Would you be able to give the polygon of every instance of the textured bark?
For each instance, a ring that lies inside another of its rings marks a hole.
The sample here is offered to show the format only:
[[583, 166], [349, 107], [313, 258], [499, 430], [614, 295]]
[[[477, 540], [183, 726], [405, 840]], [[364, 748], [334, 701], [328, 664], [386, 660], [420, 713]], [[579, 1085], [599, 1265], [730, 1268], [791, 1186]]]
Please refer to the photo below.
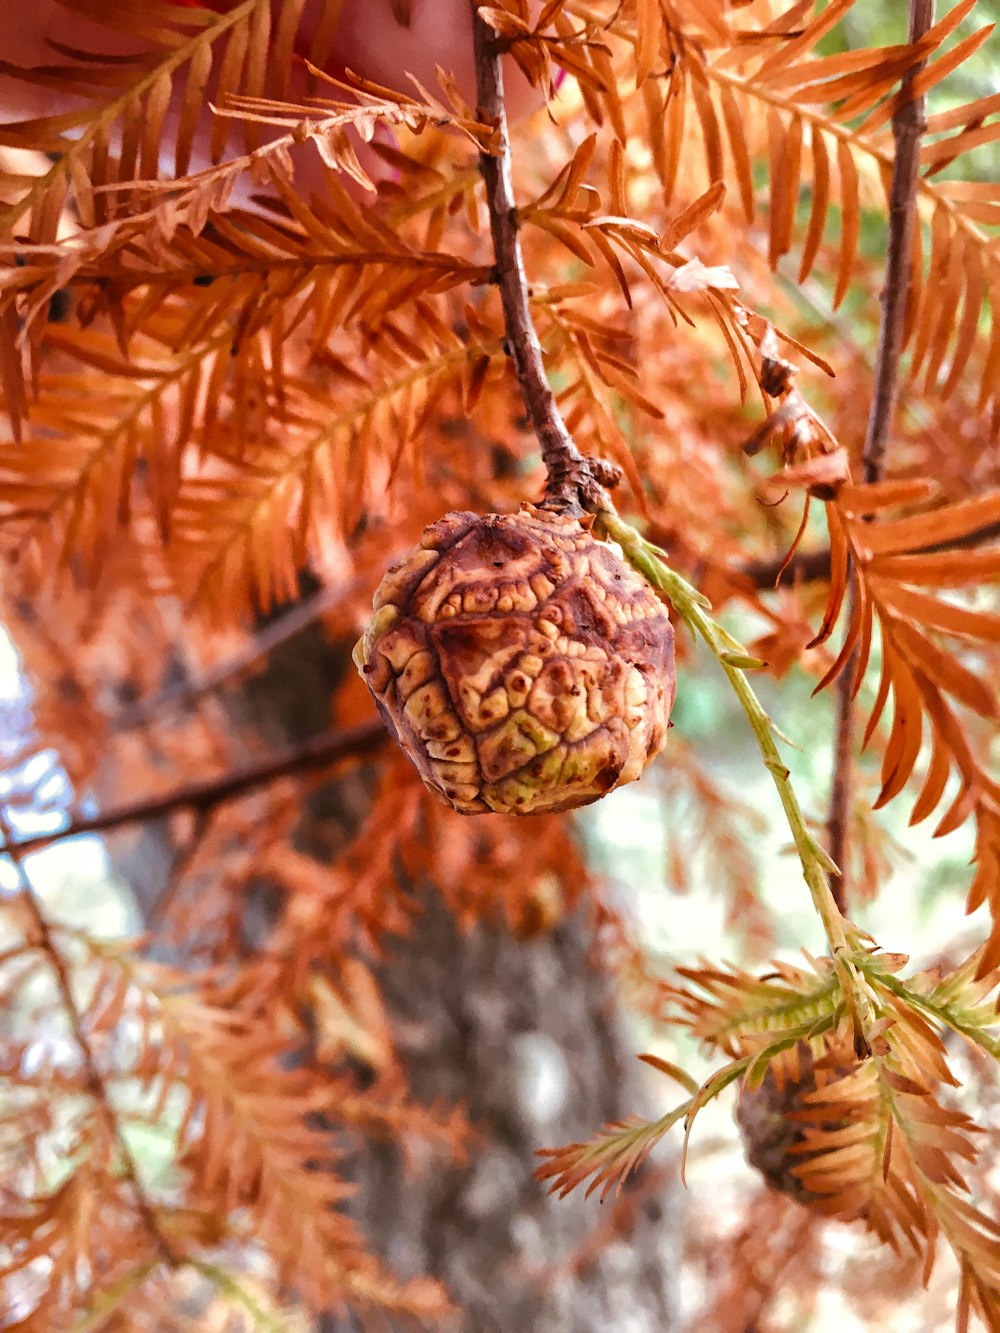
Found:
[[[460, 935], [450, 914], [431, 896], [410, 935], [395, 948], [382, 977], [418, 1098], [462, 1100], [481, 1136], [466, 1167], [407, 1174], [395, 1149], [380, 1148], [368, 1154], [360, 1170], [359, 1216], [368, 1234], [397, 1270], [407, 1273], [429, 1271], [442, 1278], [465, 1312], [461, 1327], [481, 1333], [606, 1333], [666, 1333], [677, 1326], [674, 1281], [679, 1258], [675, 1187], [655, 1180], [649, 1190], [641, 1173], [630, 1186], [636, 1197], [623, 1231], [592, 1251], [587, 1242], [614, 1205], [577, 1193], [562, 1201], [552, 1197], [532, 1178], [536, 1148], [588, 1135], [603, 1122], [637, 1110], [641, 1099], [611, 987], [589, 962], [585, 917], [578, 913], [544, 936], [522, 942], [502, 930], [482, 927]], [[329, 1320], [330, 1333], [349, 1324]]]

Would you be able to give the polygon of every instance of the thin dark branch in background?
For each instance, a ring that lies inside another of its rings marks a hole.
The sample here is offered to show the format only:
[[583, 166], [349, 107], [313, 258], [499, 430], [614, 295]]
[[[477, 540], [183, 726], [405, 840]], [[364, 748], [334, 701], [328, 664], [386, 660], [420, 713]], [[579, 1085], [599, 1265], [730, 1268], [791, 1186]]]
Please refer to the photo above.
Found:
[[12, 839], [6, 811], [0, 806], [0, 833], [18, 880], [18, 902], [27, 916], [29, 942], [40, 949], [47, 959], [53, 973], [62, 1006], [81, 1057], [85, 1087], [92, 1099], [132, 1191], [137, 1211], [161, 1259], [172, 1267], [181, 1261], [162, 1229], [143, 1186], [135, 1159], [124, 1135], [73, 992], [68, 964], [56, 943], [32, 882], [22, 862], [22, 850]]
[[115, 732], [125, 732], [144, 725], [171, 710], [190, 707], [201, 699], [249, 670], [274, 649], [305, 629], [316, 619], [333, 608], [350, 595], [354, 587], [353, 583], [347, 586], [325, 587], [299, 602], [257, 632], [243, 650], [213, 669], [193, 679], [185, 679], [163, 689], [156, 694], [123, 708], [113, 719]]
[[[840, 875], [831, 877], [831, 892], [842, 915], [847, 916], [848, 865], [851, 813], [853, 793], [854, 746], [856, 723], [853, 693], [855, 659], [854, 655], [841, 673], [836, 683], [833, 769], [827, 826], [828, 848], [831, 857], [839, 868]], [[855, 595], [852, 587], [848, 604], [848, 614], [853, 616]]]
[[620, 474], [614, 466], [581, 455], [561, 416], [544, 368], [541, 348], [530, 310], [530, 292], [520, 244], [500, 52], [493, 32], [479, 15], [476, 0], [471, 0], [479, 119], [496, 127], [498, 145], [493, 153], [481, 153], [480, 168], [485, 187], [495, 259], [494, 277], [501, 299], [508, 347], [528, 418], [537, 437], [548, 475], [544, 506], [570, 514], [610, 507], [604, 488], [616, 484]]
[[[925, 120], [925, 98], [911, 96], [911, 85], [925, 62], [917, 62], [904, 76], [892, 120], [894, 155], [889, 202], [887, 263], [875, 364], [873, 394], [862, 458], [864, 482], [871, 484], [880, 480], [884, 473], [886, 454], [898, 396], [900, 356], [902, 352], [910, 284], [920, 147]], [[837, 681], [835, 720], [835, 754], [828, 823], [829, 851], [842, 872], [831, 884], [840, 911], [847, 914], [847, 882], [853, 778], [855, 724], [853, 694], [856, 661], [853, 656]], [[913, 45], [929, 30], [934, 20], [934, 0], [910, 0], [908, 41]], [[852, 583], [847, 616], [855, 614], [856, 594]]]
[[115, 807], [93, 817], [74, 819], [62, 830], [15, 841], [5, 839], [7, 852], [21, 855], [74, 836], [107, 832], [127, 825], [153, 820], [183, 809], [203, 813], [280, 778], [329, 768], [343, 758], [364, 756], [377, 752], [390, 738], [380, 719], [374, 719], [355, 726], [325, 733], [301, 745], [283, 750], [265, 760], [243, 766], [214, 778], [191, 784], [161, 795]]
[[[774, 587], [779, 574], [783, 571], [782, 584], [823, 581], [830, 577], [830, 551], [826, 547], [815, 550], [799, 552], [786, 564], [784, 557], [779, 556], [764, 560], [754, 560], [733, 568], [733, 574], [749, 581], [755, 588], [766, 589]], [[990, 523], [964, 536], [947, 542], [928, 545], [920, 548], [922, 554], [973, 548], [1000, 536], [1000, 524]]]
[[763, 590], [774, 589], [780, 576], [782, 585], [793, 586], [798, 583], [823, 581], [828, 579], [830, 574], [830, 549], [825, 547], [814, 551], [797, 552], [790, 561], [780, 555], [770, 559], [749, 561], [732, 569], [738, 578], [747, 580], [753, 587]]
[[[873, 399], [869, 416], [863, 455], [864, 481], [871, 484], [881, 478], [898, 395], [899, 363], [902, 350], [909, 293], [921, 139], [925, 123], [925, 98], [910, 96], [911, 85], [926, 62], [919, 62], [904, 75], [892, 124], [895, 149], [889, 199], [889, 228], [885, 283], [882, 296], [882, 313], [876, 354]], [[918, 42], [934, 23], [934, 0], [910, 0], [909, 43]]]

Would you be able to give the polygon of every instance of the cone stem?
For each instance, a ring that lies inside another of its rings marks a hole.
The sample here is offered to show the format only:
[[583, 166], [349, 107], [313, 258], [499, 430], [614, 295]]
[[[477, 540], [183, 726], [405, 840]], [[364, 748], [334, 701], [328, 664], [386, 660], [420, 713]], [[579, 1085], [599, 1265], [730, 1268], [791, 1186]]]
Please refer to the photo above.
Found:
[[478, 13], [476, 0], [471, 1], [479, 120], [496, 128], [496, 143], [493, 151], [480, 153], [480, 170], [484, 181], [495, 260], [494, 277], [502, 302], [507, 346], [528, 417], [539, 444], [548, 476], [543, 507], [576, 516], [609, 505], [605, 487], [612, 480], [605, 470], [581, 454], [565, 424], [548, 380], [530, 306], [531, 292], [524, 265], [513, 185], [512, 162], [505, 102], [502, 62], [499, 45], [493, 32]]

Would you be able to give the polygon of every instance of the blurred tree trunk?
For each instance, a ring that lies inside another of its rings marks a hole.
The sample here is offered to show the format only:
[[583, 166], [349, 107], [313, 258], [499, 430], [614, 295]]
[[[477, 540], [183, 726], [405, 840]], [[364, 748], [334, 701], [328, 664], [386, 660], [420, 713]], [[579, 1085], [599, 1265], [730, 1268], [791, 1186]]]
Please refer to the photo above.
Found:
[[[423, 1104], [464, 1105], [476, 1133], [466, 1164], [435, 1157], [423, 1168], [406, 1162], [396, 1144], [370, 1143], [345, 1161], [358, 1193], [350, 1205], [374, 1250], [402, 1277], [424, 1273], [440, 1278], [463, 1313], [458, 1326], [472, 1333], [670, 1333], [677, 1324], [678, 1222], [674, 1184], [637, 1173], [618, 1204], [584, 1199], [582, 1191], [557, 1201], [532, 1177], [537, 1149], [585, 1136], [602, 1123], [643, 1110], [638, 1066], [619, 1014], [612, 981], [589, 960], [588, 913], [578, 910], [552, 929], [527, 940], [483, 923], [463, 932], [432, 886], [412, 886], [421, 906], [407, 935], [393, 939], [376, 971], [414, 1097]], [[329, 725], [329, 697], [343, 671], [353, 670], [346, 644], [332, 644], [314, 624], [270, 653], [267, 670], [225, 699], [227, 710], [271, 745], [304, 739]], [[356, 824], [364, 773], [314, 791], [301, 837], [305, 851], [320, 833], [326, 852], [338, 823], [345, 839]], [[121, 862], [147, 917], [173, 858], [164, 826], [150, 826]], [[266, 884], [248, 904], [245, 932], [255, 944], [265, 940], [273, 906]], [[351, 1317], [330, 1315], [320, 1322], [321, 1333], [343, 1333], [362, 1325]]]
[[674, 1285], [679, 1260], [677, 1219], [664, 1201], [673, 1203], [674, 1185], [635, 1178], [620, 1210], [623, 1232], [599, 1237], [616, 1205], [584, 1199], [582, 1191], [560, 1201], [532, 1179], [537, 1149], [588, 1135], [603, 1121], [622, 1117], [638, 1109], [641, 1096], [631, 1075], [632, 1057], [610, 986], [589, 961], [586, 918], [578, 912], [550, 932], [526, 941], [481, 925], [460, 934], [449, 911], [433, 898], [388, 960], [382, 979], [418, 1099], [463, 1101], [481, 1138], [473, 1144], [468, 1165], [407, 1175], [396, 1148], [379, 1147], [368, 1153], [360, 1169], [359, 1215], [369, 1235], [397, 1270], [440, 1275], [466, 1313], [462, 1328], [482, 1333], [666, 1333], [677, 1327]]

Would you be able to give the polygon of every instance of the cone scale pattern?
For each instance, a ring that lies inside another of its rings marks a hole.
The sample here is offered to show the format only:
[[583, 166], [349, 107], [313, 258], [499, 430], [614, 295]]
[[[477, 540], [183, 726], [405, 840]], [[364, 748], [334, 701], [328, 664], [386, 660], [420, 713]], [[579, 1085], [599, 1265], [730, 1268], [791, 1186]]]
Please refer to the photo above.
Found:
[[417, 548], [389, 570], [374, 596], [374, 615], [354, 654], [385, 721], [431, 790], [460, 813], [549, 813], [587, 804], [637, 777], [664, 745], [674, 693], [673, 631], [661, 600], [609, 544], [597, 541], [579, 520], [525, 506], [520, 513], [507, 516], [452, 512], [426, 529]]

